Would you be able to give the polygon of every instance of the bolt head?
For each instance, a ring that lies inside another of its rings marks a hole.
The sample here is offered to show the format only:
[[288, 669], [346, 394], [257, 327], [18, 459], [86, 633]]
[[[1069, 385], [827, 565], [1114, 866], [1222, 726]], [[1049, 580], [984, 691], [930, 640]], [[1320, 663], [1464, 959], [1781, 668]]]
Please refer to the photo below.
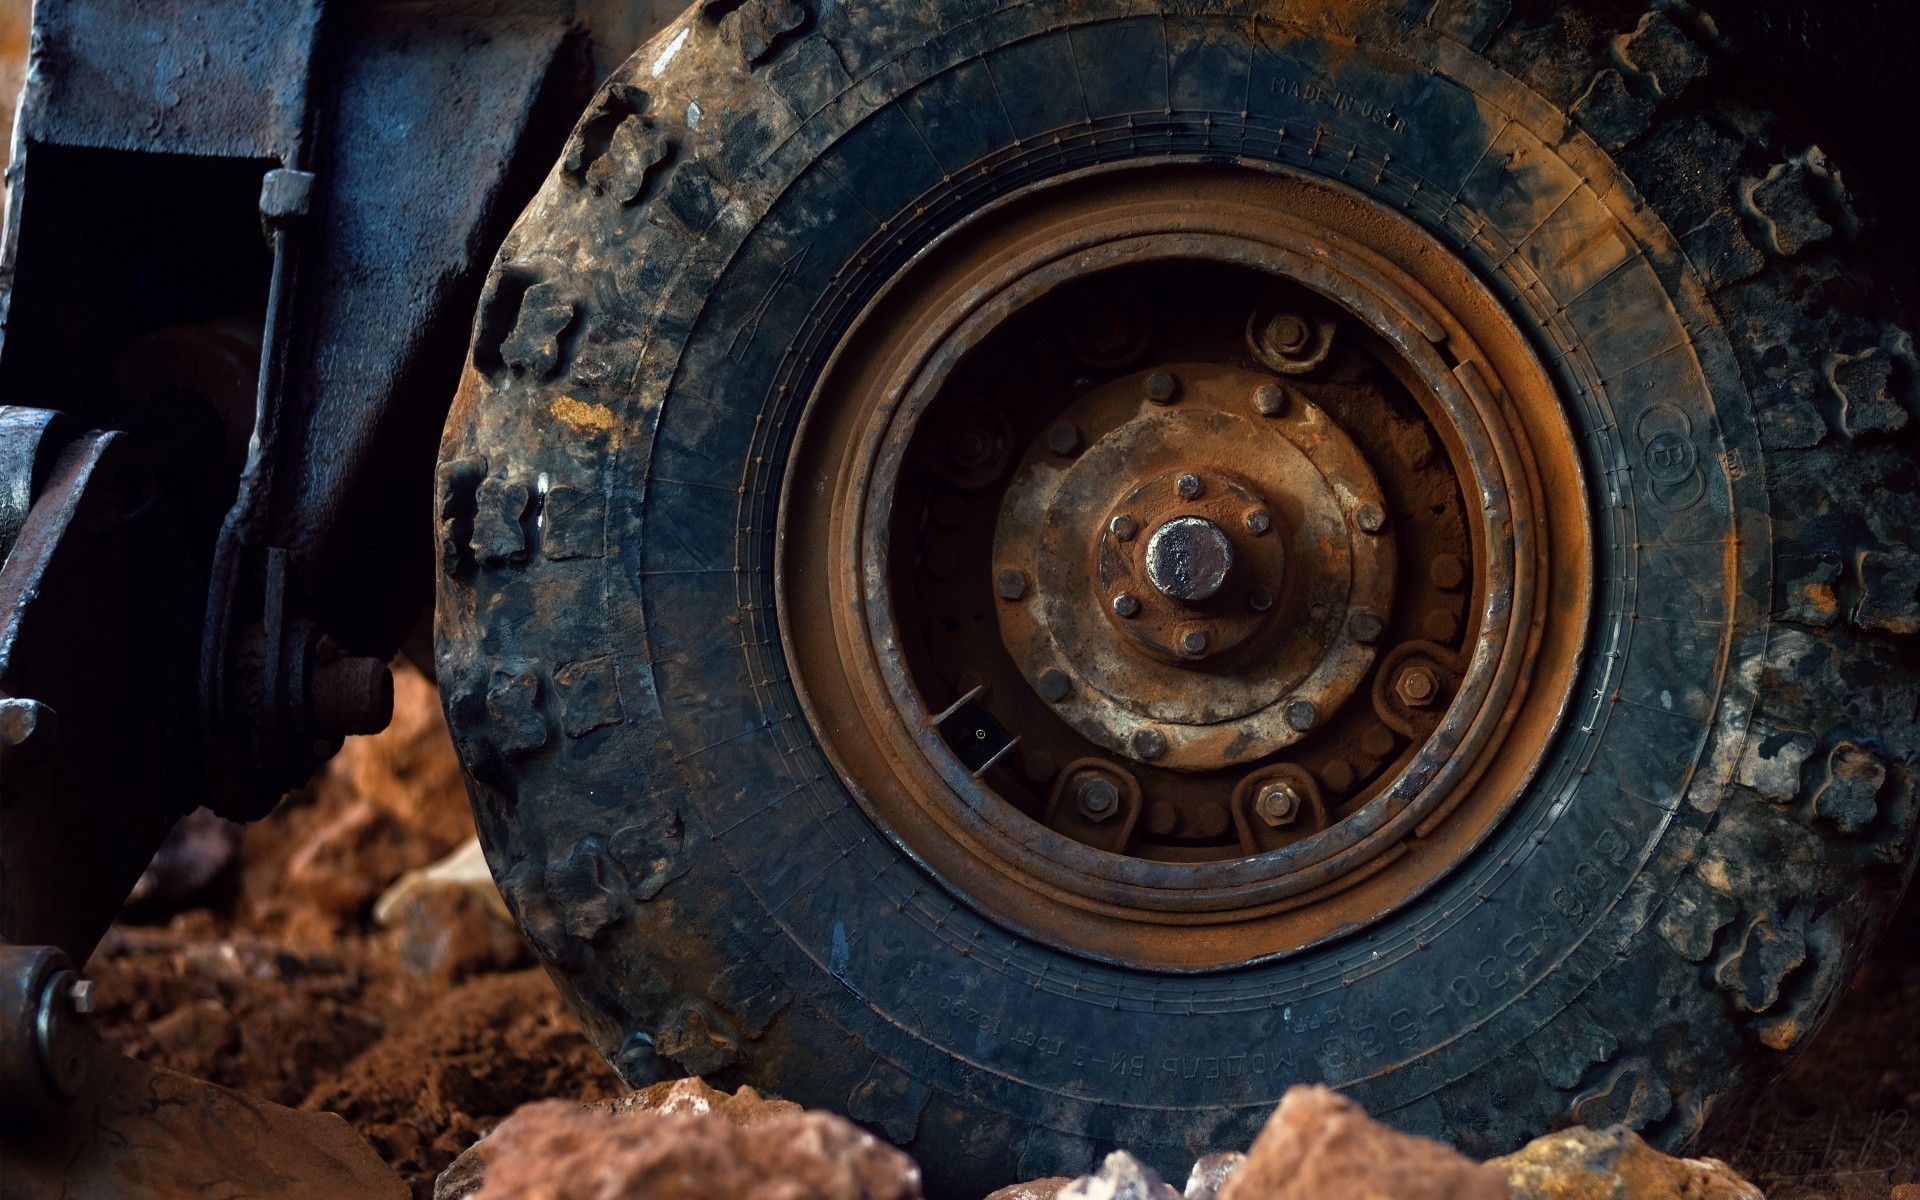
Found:
[[1466, 574], [1465, 562], [1458, 556], [1450, 554], [1440, 554], [1433, 559], [1429, 568], [1429, 579], [1435, 587], [1442, 590], [1451, 591], [1460, 587], [1464, 581]]
[[1438, 696], [1440, 688], [1439, 682], [1431, 669], [1423, 664], [1415, 663], [1402, 668], [1395, 681], [1395, 691], [1399, 698], [1410, 707], [1423, 708], [1432, 705]]
[[1301, 314], [1289, 312], [1278, 312], [1270, 318], [1266, 327], [1265, 340], [1273, 348], [1285, 354], [1296, 354], [1307, 346], [1311, 336], [1311, 327]]
[[1148, 375], [1145, 382], [1145, 391], [1147, 399], [1153, 403], [1163, 405], [1172, 403], [1177, 396], [1178, 382], [1171, 373], [1157, 369]]
[[974, 427], [962, 427], [949, 437], [947, 447], [949, 458], [963, 470], [972, 470], [984, 466], [992, 456], [992, 439], [986, 430]]
[[1016, 568], [1006, 568], [998, 573], [995, 584], [996, 590], [1000, 597], [1009, 601], [1017, 601], [1024, 595], [1027, 587], [1027, 578], [1024, 572]]
[[1269, 417], [1276, 417], [1285, 412], [1288, 406], [1288, 398], [1285, 389], [1274, 383], [1262, 383], [1255, 388], [1252, 399], [1254, 407], [1259, 414]]
[[1130, 541], [1137, 533], [1139, 528], [1137, 520], [1128, 515], [1123, 514], [1114, 516], [1109, 523], [1109, 530], [1115, 538], [1121, 541]]
[[1101, 354], [1113, 354], [1125, 346], [1131, 333], [1132, 324], [1128, 317], [1118, 309], [1110, 307], [1102, 307], [1090, 313], [1083, 327], [1087, 345]]
[[1256, 795], [1254, 806], [1255, 814], [1269, 827], [1278, 827], [1293, 823], [1303, 806], [1299, 793], [1292, 785], [1281, 781], [1273, 781], [1262, 786]]
[[1037, 680], [1037, 689], [1042, 698], [1052, 703], [1064, 700], [1071, 690], [1071, 680], [1064, 672], [1056, 668], [1050, 668], [1041, 672]]
[[1077, 808], [1084, 817], [1097, 822], [1106, 820], [1116, 814], [1120, 807], [1120, 791], [1114, 782], [1102, 776], [1089, 773], [1080, 779], [1076, 792]]
[[1313, 702], [1306, 700], [1293, 700], [1286, 705], [1283, 715], [1288, 726], [1297, 732], [1304, 732], [1310, 729], [1318, 722], [1318, 708]]
[[1204, 484], [1198, 475], [1193, 473], [1183, 473], [1176, 479], [1176, 491], [1183, 499], [1194, 499], [1201, 495]]
[[1113, 597], [1112, 606], [1115, 613], [1122, 618], [1131, 618], [1138, 614], [1141, 606], [1139, 600], [1130, 593], [1123, 592]]
[[1181, 649], [1185, 655], [1196, 657], [1206, 654], [1208, 646], [1208, 636], [1204, 630], [1195, 629], [1186, 631], [1181, 637]]
[[1357, 641], [1363, 644], [1371, 644], [1378, 640], [1385, 628], [1380, 617], [1372, 612], [1357, 610], [1350, 614], [1348, 622], [1349, 633]]
[[1047, 444], [1054, 453], [1065, 456], [1074, 453], [1080, 445], [1080, 432], [1073, 423], [1062, 421], [1050, 427], [1047, 433]]
[[1251, 609], [1256, 612], [1266, 612], [1272, 608], [1274, 601], [1272, 593], [1265, 589], [1256, 587], [1249, 593], [1248, 602]]
[[1249, 532], [1257, 536], [1267, 533], [1272, 527], [1272, 516], [1264, 509], [1254, 509], [1248, 511], [1244, 516], [1245, 526]]
[[1167, 742], [1163, 733], [1153, 729], [1142, 729], [1135, 732], [1130, 739], [1130, 746], [1134, 755], [1143, 760], [1156, 759], [1164, 755], [1167, 749]]
[[1379, 505], [1370, 502], [1361, 505], [1355, 514], [1355, 521], [1359, 528], [1368, 533], [1380, 533], [1385, 527], [1385, 514]]

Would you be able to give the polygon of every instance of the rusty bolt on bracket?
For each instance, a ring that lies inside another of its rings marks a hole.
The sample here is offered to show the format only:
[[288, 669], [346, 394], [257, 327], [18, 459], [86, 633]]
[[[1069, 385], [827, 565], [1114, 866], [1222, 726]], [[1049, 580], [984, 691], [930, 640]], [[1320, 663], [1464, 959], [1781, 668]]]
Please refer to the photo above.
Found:
[[1117, 813], [1120, 805], [1120, 795], [1118, 787], [1110, 780], [1102, 776], [1090, 774], [1081, 779], [1076, 791], [1077, 807], [1081, 815], [1094, 822], [1104, 821]]
[[1048, 446], [1054, 453], [1064, 456], [1073, 454], [1080, 447], [1080, 433], [1077, 427], [1071, 422], [1062, 421], [1055, 424], [1049, 428], [1047, 435]]
[[1355, 522], [1362, 531], [1372, 534], [1377, 534], [1385, 528], [1385, 515], [1380, 506], [1369, 502], [1361, 505], [1355, 514]]
[[1282, 781], [1275, 781], [1263, 785], [1257, 793], [1254, 805], [1255, 814], [1269, 827], [1279, 827], [1292, 823], [1297, 817], [1302, 806], [1300, 796], [1294, 787]]
[[1117, 540], [1124, 541], [1129, 541], [1137, 534], [1139, 526], [1134, 518], [1124, 514], [1114, 516], [1109, 524], [1110, 531]]
[[996, 590], [1001, 598], [1010, 601], [1018, 601], [1024, 594], [1027, 587], [1027, 581], [1025, 573], [1016, 568], [1007, 568], [999, 572], [996, 578]]
[[1138, 599], [1130, 593], [1122, 592], [1113, 598], [1112, 605], [1116, 614], [1123, 618], [1131, 618], [1137, 615], [1141, 607]]
[[1433, 704], [1437, 698], [1440, 690], [1438, 680], [1430, 668], [1422, 664], [1415, 663], [1407, 666], [1400, 671], [1395, 682], [1396, 693], [1402, 701], [1411, 707], [1424, 708]]
[[1145, 391], [1148, 400], [1159, 405], [1171, 404], [1177, 398], [1178, 382], [1171, 373], [1161, 370], [1155, 370], [1148, 375], [1145, 382]]
[[1248, 511], [1244, 516], [1244, 524], [1248, 531], [1256, 536], [1264, 535], [1271, 529], [1272, 525], [1271, 515], [1263, 509], [1254, 509]]
[[1182, 652], [1189, 656], [1196, 657], [1204, 655], [1208, 647], [1208, 636], [1204, 630], [1193, 629], [1187, 631], [1182, 635], [1181, 644]]
[[1167, 740], [1161, 732], [1151, 729], [1143, 729], [1135, 732], [1130, 739], [1130, 745], [1135, 755], [1144, 760], [1156, 759], [1165, 754], [1167, 747]]
[[985, 465], [992, 456], [992, 438], [987, 431], [974, 427], [966, 427], [954, 432], [948, 439], [947, 448], [949, 457], [954, 464], [964, 470], [975, 470]]

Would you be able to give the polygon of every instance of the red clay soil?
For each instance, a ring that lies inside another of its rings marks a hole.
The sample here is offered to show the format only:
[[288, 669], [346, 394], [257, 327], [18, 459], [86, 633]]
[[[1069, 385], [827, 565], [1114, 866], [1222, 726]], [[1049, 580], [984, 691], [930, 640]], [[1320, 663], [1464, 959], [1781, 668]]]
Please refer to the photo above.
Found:
[[[354, 739], [316, 784], [243, 832], [236, 871], [186, 912], [117, 924], [87, 966], [100, 996], [100, 1026], [113, 1048], [287, 1105], [340, 1112], [426, 1197], [438, 1170], [522, 1103], [549, 1098], [596, 1100], [622, 1090], [517, 937], [468, 911], [462, 919], [479, 930], [452, 956], [427, 970], [371, 919], [372, 902], [401, 872], [437, 860], [471, 835], [471, 820], [452, 751], [430, 683], [403, 670], [394, 726], [376, 738]], [[1892, 1185], [1920, 1180], [1920, 1047], [1913, 1029], [1920, 999], [1920, 906], [1912, 902], [1833, 1019], [1788, 1078], [1701, 1152], [1725, 1159], [1778, 1200], [1885, 1198]]]

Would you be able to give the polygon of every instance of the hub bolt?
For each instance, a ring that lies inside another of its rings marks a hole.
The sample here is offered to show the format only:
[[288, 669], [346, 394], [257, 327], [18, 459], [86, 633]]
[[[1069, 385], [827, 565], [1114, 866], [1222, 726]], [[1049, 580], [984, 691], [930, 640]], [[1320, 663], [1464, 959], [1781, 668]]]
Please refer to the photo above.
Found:
[[1065, 456], [1073, 453], [1080, 445], [1080, 432], [1073, 423], [1064, 421], [1055, 424], [1048, 429], [1047, 440], [1050, 449], [1057, 454]]
[[1286, 390], [1274, 383], [1262, 383], [1253, 392], [1253, 403], [1257, 412], [1264, 416], [1273, 417], [1281, 415], [1289, 405]]
[[1378, 504], [1367, 503], [1360, 506], [1355, 515], [1356, 524], [1366, 533], [1379, 533], [1385, 528], [1385, 514]]
[[1139, 526], [1136, 520], [1129, 515], [1121, 514], [1112, 518], [1109, 524], [1109, 530], [1116, 539], [1124, 542], [1132, 539], [1138, 531]]
[[1183, 473], [1176, 479], [1176, 490], [1182, 498], [1191, 500], [1197, 498], [1203, 492], [1203, 483], [1198, 475], [1191, 473]]
[[1284, 718], [1289, 727], [1298, 732], [1304, 732], [1310, 729], [1318, 722], [1318, 708], [1313, 702], [1306, 700], [1295, 700], [1288, 703], [1284, 711]]
[[1082, 778], [1077, 787], [1077, 806], [1080, 813], [1089, 820], [1097, 822], [1103, 821], [1116, 814], [1120, 806], [1120, 793], [1118, 787], [1110, 780], [1102, 776], [1090, 773]]
[[1017, 601], [1024, 595], [1027, 587], [1027, 579], [1025, 573], [1015, 567], [1001, 570], [996, 579], [996, 591], [1004, 600]]
[[1376, 614], [1366, 611], [1355, 611], [1349, 616], [1348, 629], [1355, 640], [1363, 644], [1373, 644], [1383, 633], [1383, 622]]
[[1182, 635], [1181, 644], [1181, 650], [1188, 656], [1197, 657], [1205, 654], [1208, 646], [1208, 637], [1205, 631], [1196, 629], [1187, 631]]
[[1041, 696], [1050, 703], [1057, 703], [1065, 699], [1071, 688], [1071, 681], [1065, 672], [1051, 668], [1041, 672], [1037, 681], [1037, 688]]
[[1132, 618], [1140, 611], [1140, 601], [1130, 593], [1122, 592], [1113, 598], [1112, 605], [1114, 612], [1122, 618]]
[[1301, 799], [1294, 787], [1284, 781], [1273, 781], [1262, 786], [1257, 793], [1254, 805], [1255, 814], [1269, 827], [1279, 827], [1292, 823], [1297, 817], [1302, 806]]
[[1130, 739], [1130, 746], [1135, 756], [1144, 760], [1158, 759], [1166, 752], [1167, 744], [1165, 736], [1156, 729], [1142, 729], [1135, 732]]
[[1271, 609], [1274, 602], [1273, 594], [1264, 588], [1255, 587], [1250, 593], [1248, 599], [1249, 607], [1256, 612], [1265, 612]]
[[1440, 688], [1439, 682], [1431, 668], [1421, 663], [1413, 663], [1401, 669], [1395, 681], [1396, 693], [1402, 701], [1411, 707], [1424, 708], [1432, 705], [1438, 696]]
[[1173, 375], [1163, 370], [1155, 370], [1148, 375], [1145, 382], [1145, 391], [1148, 400], [1156, 404], [1163, 405], [1172, 403], [1177, 395], [1178, 385]]
[[1267, 533], [1273, 524], [1270, 514], [1262, 509], [1248, 510], [1244, 517], [1244, 523], [1249, 532], [1257, 536]]

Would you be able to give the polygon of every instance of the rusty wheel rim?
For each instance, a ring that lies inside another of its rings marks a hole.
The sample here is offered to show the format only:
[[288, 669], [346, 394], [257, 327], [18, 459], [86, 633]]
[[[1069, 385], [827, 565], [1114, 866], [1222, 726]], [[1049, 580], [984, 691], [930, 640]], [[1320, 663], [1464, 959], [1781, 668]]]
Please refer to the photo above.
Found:
[[[799, 429], [784, 484], [777, 570], [783, 636], [801, 700], [832, 764], [885, 834], [958, 896], [995, 920], [1054, 947], [1112, 962], [1180, 971], [1218, 969], [1292, 952], [1378, 919], [1445, 878], [1522, 792], [1566, 709], [1591, 597], [1586, 505], [1573, 436], [1522, 328], [1431, 234], [1340, 185], [1293, 173], [1167, 161], [1096, 169], [1025, 189], [980, 212], [919, 256], [868, 308], [830, 360]], [[1453, 482], [1460, 554], [1422, 549], [1446, 519], [1410, 509], [1435, 461]], [[1040, 354], [1072, 366], [1033, 396], [999, 381]], [[1405, 611], [1441, 593], [1461, 597], [1455, 625]], [[1425, 421], [1428, 454], [1395, 448]], [[1166, 297], [1196, 296], [1191, 317]]]

